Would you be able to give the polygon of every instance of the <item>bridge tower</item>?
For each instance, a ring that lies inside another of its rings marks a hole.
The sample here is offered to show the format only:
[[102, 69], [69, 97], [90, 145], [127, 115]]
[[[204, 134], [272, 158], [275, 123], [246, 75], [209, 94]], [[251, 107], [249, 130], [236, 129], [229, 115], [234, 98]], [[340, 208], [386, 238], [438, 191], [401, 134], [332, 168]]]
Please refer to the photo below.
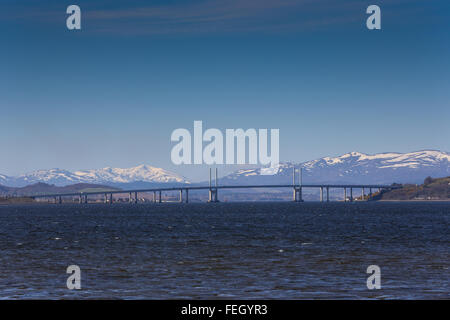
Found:
[[303, 202], [302, 195], [302, 169], [300, 166], [299, 170], [299, 172], [298, 185], [296, 182], [296, 169], [297, 168], [293, 167], [293, 201], [296, 202]]
[[210, 167], [209, 172], [209, 197], [208, 202], [219, 202], [218, 197], [218, 170], [219, 169], [215, 168], [215, 187], [212, 186], [212, 171]]

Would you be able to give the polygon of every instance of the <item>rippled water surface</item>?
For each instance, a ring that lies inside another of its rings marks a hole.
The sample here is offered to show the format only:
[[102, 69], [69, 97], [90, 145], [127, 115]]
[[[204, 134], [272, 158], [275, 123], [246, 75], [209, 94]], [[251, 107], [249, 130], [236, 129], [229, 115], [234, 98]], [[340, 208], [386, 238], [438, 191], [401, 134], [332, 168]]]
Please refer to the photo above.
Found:
[[[378, 298], [383, 299], [400, 298], [449, 299], [450, 295], [449, 285], [450, 237], [449, 233], [450, 203], [297, 203], [280, 202], [274, 203], [164, 204], [64, 205], [0, 206], [0, 298], [50, 298], [54, 299], [91, 298], [157, 299], [186, 298], [232, 299], [243, 298], [305, 299], [314, 298]], [[81, 290], [68, 290], [66, 268], [74, 263], [81, 268]], [[366, 284], [368, 265], [380, 265], [382, 289], [368, 290]]]

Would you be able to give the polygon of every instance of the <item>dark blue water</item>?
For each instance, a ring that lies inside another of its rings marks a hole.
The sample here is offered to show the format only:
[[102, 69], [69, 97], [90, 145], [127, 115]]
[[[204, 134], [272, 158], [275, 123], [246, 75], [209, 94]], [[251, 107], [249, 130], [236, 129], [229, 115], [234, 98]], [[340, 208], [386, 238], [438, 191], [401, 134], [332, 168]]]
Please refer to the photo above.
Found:
[[[448, 299], [450, 295], [449, 281], [450, 241], [449, 227], [450, 217], [450, 203], [296, 203], [281, 202], [277, 203], [255, 203], [112, 205], [60, 205], [0, 206], [0, 298], [122, 298], [126, 299], [209, 298], [241, 298], [306, 299], [313, 298]], [[66, 286], [66, 268], [74, 263], [81, 268], [81, 290], [68, 290]], [[368, 290], [366, 284], [368, 265], [378, 265], [381, 269], [381, 290]]]

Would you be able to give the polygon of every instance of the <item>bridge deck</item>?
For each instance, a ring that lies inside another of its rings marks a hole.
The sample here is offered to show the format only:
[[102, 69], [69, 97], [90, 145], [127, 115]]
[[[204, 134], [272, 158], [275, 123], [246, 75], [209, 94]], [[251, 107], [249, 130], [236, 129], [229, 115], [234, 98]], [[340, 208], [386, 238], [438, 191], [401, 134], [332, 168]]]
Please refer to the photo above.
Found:
[[33, 198], [44, 198], [68, 196], [76, 196], [114, 194], [138, 193], [166, 191], [195, 190], [224, 189], [246, 189], [269, 188], [331, 188], [354, 188], [359, 189], [364, 188], [371, 189], [369, 188], [378, 189], [376, 188], [385, 189], [395, 189], [400, 188], [399, 186], [370, 184], [366, 185], [360, 184], [353, 185], [349, 184], [308, 184], [296, 185], [288, 184], [290, 185], [283, 184], [285, 185], [244, 185], [212, 186], [185, 186], [162, 188], [139, 189], [106, 191], [84, 192], [50, 194], [36, 195], [30, 196]]

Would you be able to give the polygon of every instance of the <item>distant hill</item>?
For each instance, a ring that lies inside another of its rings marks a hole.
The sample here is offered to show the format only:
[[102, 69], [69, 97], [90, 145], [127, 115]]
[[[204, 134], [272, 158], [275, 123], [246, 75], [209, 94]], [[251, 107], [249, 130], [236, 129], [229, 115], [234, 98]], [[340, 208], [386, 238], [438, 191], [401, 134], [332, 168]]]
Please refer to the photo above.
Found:
[[389, 191], [383, 192], [374, 199], [379, 200], [450, 200], [450, 177], [440, 178], [435, 178], [427, 177], [422, 185], [404, 185], [403, 188]]
[[111, 191], [119, 190], [121, 189], [108, 186], [93, 184], [80, 183], [61, 187], [44, 183], [36, 183], [34, 184], [19, 188], [2, 186], [0, 184], [0, 195], [7, 196], [29, 196], [43, 194], [55, 194], [74, 193], [78, 192]]
[[0, 196], [0, 205], [9, 204], [18, 204], [31, 203], [35, 202], [35, 200], [29, 197], [4, 197]]

